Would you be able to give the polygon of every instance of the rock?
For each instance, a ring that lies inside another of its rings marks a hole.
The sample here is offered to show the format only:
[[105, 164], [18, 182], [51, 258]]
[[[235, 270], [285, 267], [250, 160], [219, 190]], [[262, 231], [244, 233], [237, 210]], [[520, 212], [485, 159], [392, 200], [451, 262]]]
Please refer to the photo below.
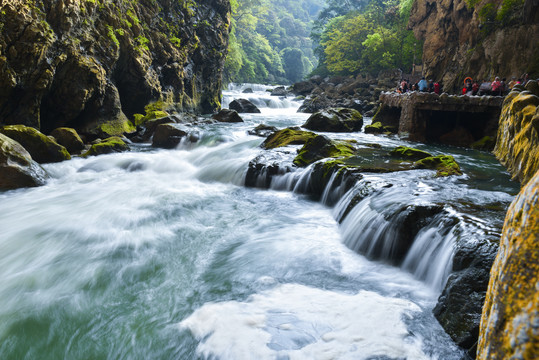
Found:
[[65, 147], [52, 140], [34, 128], [21, 125], [10, 125], [0, 128], [0, 133], [1, 133], [13, 139], [19, 143], [29, 152], [32, 157], [32, 159], [39, 163], [44, 163], [59, 162], [70, 159], [71, 157]]
[[248, 131], [248, 134], [263, 137], [267, 137], [278, 130], [276, 127], [263, 124], [259, 124], [253, 129]]
[[273, 177], [277, 175], [281, 175], [291, 171], [292, 169], [292, 165], [282, 154], [275, 152], [267, 153], [267, 152], [258, 156], [249, 163], [245, 178], [245, 186], [249, 187], [253, 187], [266, 189], [270, 187]]
[[248, 87], [250, 88], [245, 88], [242, 92], [242, 93], [249, 94], [254, 92], [252, 88]]
[[218, 112], [218, 113], [213, 115], [212, 118], [220, 122], [233, 123], [239, 122], [243, 122], [243, 120], [239, 115], [237, 111], [228, 109], [223, 109]]
[[[230, 20], [230, 2], [222, 0], [199, 3], [194, 6], [186, 6], [167, 0], [157, 0], [149, 2], [131, 1], [93, 1], [76, 1], [28, 2], [12, 1], [2, 2], [0, 42], [2, 47], [0, 61], [0, 116], [3, 124], [23, 124], [47, 133], [58, 127], [71, 126], [84, 136], [90, 130], [92, 135], [122, 134], [129, 125], [127, 118], [143, 111], [145, 104], [166, 98], [173, 109], [209, 113], [219, 110], [222, 84], [222, 71], [227, 51]], [[102, 126], [108, 128], [102, 134], [98, 134]], [[198, 26], [204, 20], [208, 25]]]
[[424, 159], [432, 156], [431, 154], [425, 151], [417, 149], [404, 146], [398, 146], [390, 152], [390, 156], [401, 159], [410, 160], [414, 161]]
[[366, 125], [364, 129], [364, 132], [368, 134], [380, 134], [385, 132], [384, 129], [384, 128], [381, 122], [375, 122], [370, 125]]
[[275, 88], [271, 91], [271, 96], [284, 96], [286, 97], [288, 93], [284, 86], [280, 86]]
[[238, 112], [239, 113], [259, 113], [261, 112], [253, 103], [246, 99], [235, 99], [229, 104], [229, 108]]
[[299, 145], [304, 144], [310, 139], [316, 136], [314, 133], [290, 128], [286, 128], [275, 132], [266, 138], [266, 139], [261, 146], [266, 149], [271, 149], [291, 145]]
[[41, 166], [31, 158], [31, 155], [16, 141], [0, 133], [0, 190], [7, 190], [25, 187], [31, 187], [43, 185], [48, 176]]
[[97, 143], [92, 145], [89, 150], [85, 152], [82, 156], [84, 157], [93, 156], [112, 153], [117, 152], [121, 152], [129, 150], [128, 145], [119, 137], [110, 137]]
[[302, 81], [294, 84], [293, 83], [292, 90], [295, 94], [304, 96], [307, 95], [313, 91], [317, 84], [309, 80], [306, 81]]
[[472, 241], [462, 238], [457, 243], [453, 262], [452, 271], [433, 311], [435, 316], [445, 330], [457, 344], [468, 351], [473, 359], [475, 356], [475, 348], [478, 338], [481, 314], [489, 279], [489, 272], [497, 252], [498, 248], [497, 244], [488, 240], [478, 241]]
[[480, 150], [491, 151], [493, 150], [495, 145], [495, 141], [492, 137], [488, 136], [486, 136], [471, 144], [471, 148], [474, 149]]
[[52, 131], [51, 134], [56, 140], [59, 144], [65, 147], [70, 154], [79, 154], [84, 148], [84, 144], [82, 140], [78, 134], [75, 129], [71, 128], [61, 127], [62, 128], [57, 128]]
[[147, 141], [153, 136], [155, 132], [157, 127], [162, 124], [167, 124], [176, 123], [175, 117], [171, 116], [163, 117], [146, 121], [141, 127], [141, 131], [139, 131], [140, 135], [140, 141]]
[[333, 159], [325, 162], [319, 162], [315, 164], [309, 178], [308, 193], [319, 198], [325, 193], [327, 194], [327, 198], [323, 199], [325, 205], [333, 205], [363, 177], [358, 170], [354, 167], [346, 164], [340, 160]]
[[355, 149], [349, 142], [332, 140], [326, 136], [322, 135], [317, 135], [307, 140], [303, 147], [299, 150], [297, 155], [293, 162], [297, 166], [304, 167], [318, 160], [325, 158], [338, 158], [349, 157], [354, 154]]
[[167, 149], [171, 149], [176, 147], [184, 137], [186, 137], [188, 133], [185, 131], [177, 127], [177, 125], [167, 123], [163, 124], [160, 124], [156, 126], [155, 132], [153, 136], [152, 147], [158, 147]]
[[460, 168], [452, 156], [448, 155], [439, 155], [435, 157], [428, 157], [418, 161], [413, 164], [416, 169], [430, 169], [437, 170], [436, 177], [442, 177], [454, 175], [462, 175]]
[[527, 91], [530, 91], [530, 93], [536, 96], [539, 96], [539, 82], [536, 80], [530, 80], [526, 83], [525, 87]]
[[318, 112], [310, 116], [302, 127], [306, 128], [310, 130], [330, 132], [348, 132], [359, 131], [363, 125], [363, 119], [360, 113], [356, 110], [344, 108], [332, 108]]
[[322, 94], [306, 99], [303, 103], [298, 109], [297, 112], [304, 113], [313, 113], [332, 107], [333, 105], [332, 101], [327, 98], [324, 94]]
[[512, 175], [514, 179], [518, 179], [523, 186], [532, 178], [539, 169], [539, 97], [529, 94], [520, 93], [512, 91], [505, 99], [499, 121], [499, 125], [494, 153], [497, 158], [507, 169]]
[[500, 247], [493, 265], [482, 315], [478, 351], [478, 359], [539, 359], [539, 294], [538, 290], [539, 276], [539, 172], [536, 173], [513, 201], [507, 213], [500, 242]]

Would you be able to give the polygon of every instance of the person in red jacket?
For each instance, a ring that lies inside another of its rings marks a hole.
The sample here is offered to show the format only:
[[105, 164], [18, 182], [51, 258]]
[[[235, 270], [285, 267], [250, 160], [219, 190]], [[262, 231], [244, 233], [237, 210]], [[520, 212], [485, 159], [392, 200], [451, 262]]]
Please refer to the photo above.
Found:
[[437, 82], [435, 82], [434, 85], [434, 93], [438, 94], [439, 96], [441, 92], [441, 87], [439, 83]]
[[492, 94], [496, 96], [501, 96], [503, 91], [502, 83], [501, 82], [499, 77], [495, 77], [495, 79], [491, 84]]

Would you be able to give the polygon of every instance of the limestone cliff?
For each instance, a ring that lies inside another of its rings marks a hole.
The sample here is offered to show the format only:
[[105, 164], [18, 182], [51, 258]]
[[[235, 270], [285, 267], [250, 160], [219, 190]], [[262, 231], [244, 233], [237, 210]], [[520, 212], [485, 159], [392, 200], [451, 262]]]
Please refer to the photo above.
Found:
[[506, 217], [498, 255], [492, 268], [490, 281], [482, 316], [478, 354], [478, 359], [539, 359], [539, 173], [538, 171], [519, 194], [510, 207]]
[[495, 75], [509, 79], [513, 76], [519, 77], [524, 73], [529, 73], [531, 78], [539, 78], [539, 49], [536, 45], [539, 41], [539, 0], [415, 0], [410, 17], [409, 26], [418, 38], [424, 41], [423, 54], [423, 71], [426, 76], [443, 82], [445, 91], [455, 91], [461, 86], [465, 77], [470, 76], [476, 79], [487, 79], [492, 81]]
[[524, 185], [539, 171], [539, 84], [535, 81], [530, 81], [526, 86], [535, 93], [528, 90], [522, 91], [524, 88], [517, 87], [505, 98], [500, 117], [497, 138], [497, 142], [494, 151], [495, 155], [514, 177]]
[[58, 127], [69, 126], [83, 132], [97, 135], [119, 133], [129, 129], [128, 119], [136, 113], [144, 113], [144, 105], [161, 99], [166, 106], [203, 113], [211, 113], [220, 107], [221, 72], [226, 54], [230, 16], [230, 5], [228, 0], [93, 0], [10, 0], [0, 2], [0, 124], [22, 124], [34, 127], [46, 133]]

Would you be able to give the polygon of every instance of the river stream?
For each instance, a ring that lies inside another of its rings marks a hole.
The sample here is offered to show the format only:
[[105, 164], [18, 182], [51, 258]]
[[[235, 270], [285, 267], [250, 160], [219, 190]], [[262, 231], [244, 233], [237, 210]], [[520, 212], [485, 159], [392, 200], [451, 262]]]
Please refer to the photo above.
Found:
[[[280, 128], [301, 125], [310, 114], [295, 113], [299, 102], [270, 96], [264, 86], [254, 86], [254, 94], [240, 94], [244, 86], [236, 86], [224, 93], [224, 106], [237, 97], [251, 98], [262, 109], [262, 114], [243, 114], [244, 124], [205, 124], [194, 128], [199, 140], [172, 150], [153, 149], [148, 145], [133, 145], [133, 151], [43, 165], [52, 178], [42, 187], [0, 192], [0, 359], [453, 359], [460, 359], [463, 355], [431, 314], [448, 275], [455, 236], [499, 236], [505, 209], [518, 189], [491, 154], [470, 150], [411, 144], [435, 153], [453, 154], [464, 170], [464, 176], [435, 179], [431, 170], [418, 170], [384, 174], [366, 174], [360, 182], [379, 189], [357, 204], [343, 220], [343, 212], [350, 192], [318, 203], [297, 188], [303, 169], [276, 179], [269, 190], [244, 187], [244, 180], [248, 162], [264, 151], [259, 146], [264, 139], [246, 133], [260, 122]], [[395, 266], [381, 259], [373, 261], [372, 250], [392, 241], [391, 223], [383, 213], [410, 201], [444, 203], [445, 211], [460, 220], [457, 225], [435, 220], [422, 229], [403, 264]], [[395, 136], [379, 136], [356, 133], [330, 135], [391, 148], [406, 143]]]

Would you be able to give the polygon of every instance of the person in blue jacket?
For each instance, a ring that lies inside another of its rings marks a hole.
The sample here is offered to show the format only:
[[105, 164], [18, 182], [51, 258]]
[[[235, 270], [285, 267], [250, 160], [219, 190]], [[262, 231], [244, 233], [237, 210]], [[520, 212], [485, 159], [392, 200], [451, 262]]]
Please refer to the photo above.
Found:
[[422, 77], [418, 84], [419, 90], [419, 91], [424, 92], [428, 91], [427, 90], [428, 85], [426, 79], [425, 81], [425, 77]]

